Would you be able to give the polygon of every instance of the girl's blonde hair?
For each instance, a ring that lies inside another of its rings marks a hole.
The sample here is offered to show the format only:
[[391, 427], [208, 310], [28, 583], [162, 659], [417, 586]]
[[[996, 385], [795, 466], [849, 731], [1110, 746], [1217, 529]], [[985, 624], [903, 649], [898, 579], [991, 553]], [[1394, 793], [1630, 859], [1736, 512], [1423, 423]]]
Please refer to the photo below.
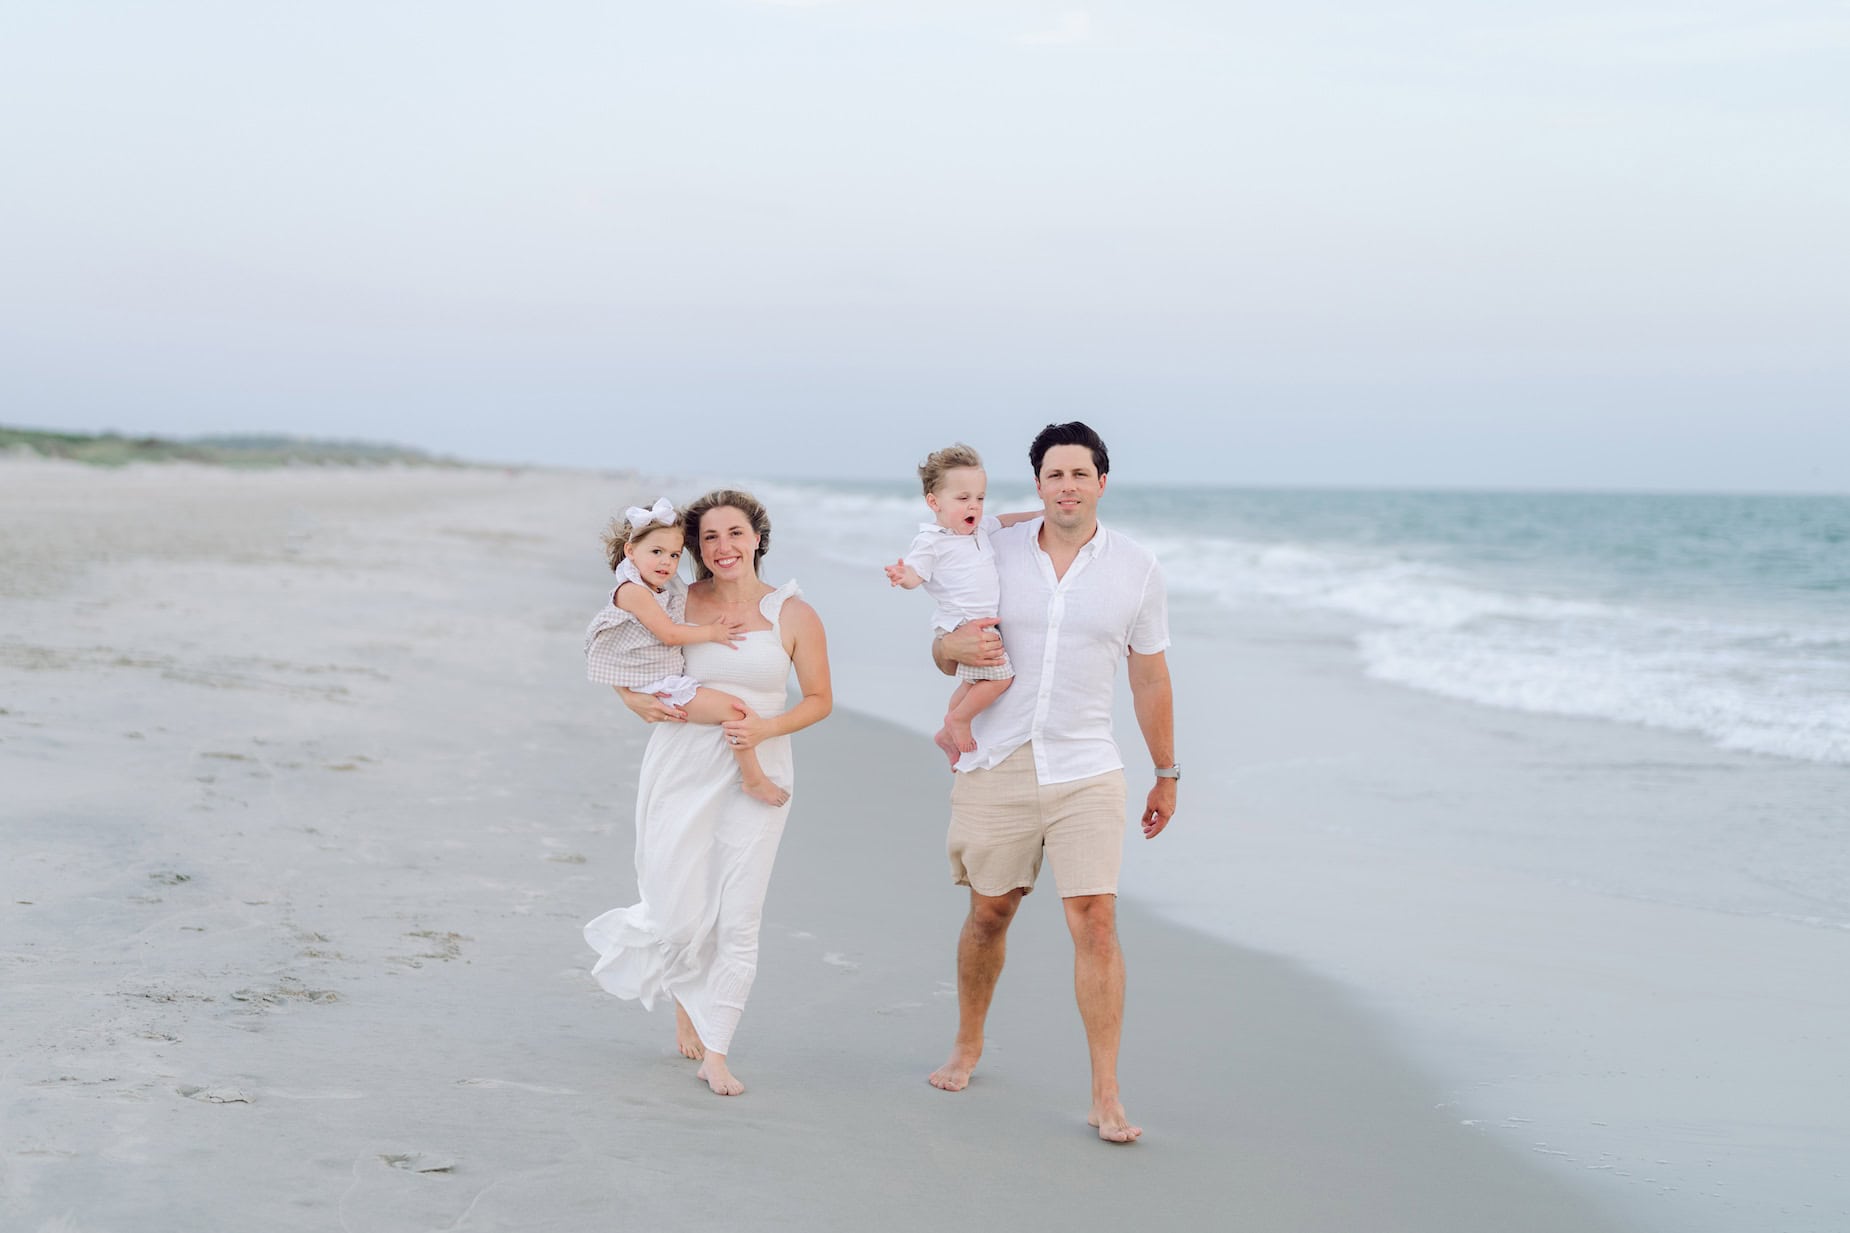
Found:
[[935, 493], [948, 470], [963, 468], [983, 468], [983, 463], [976, 449], [962, 443], [956, 443], [932, 453], [918, 466], [918, 473], [925, 496]]
[[758, 538], [758, 546], [753, 559], [754, 575], [771, 542], [771, 527], [768, 514], [763, 505], [752, 495], [742, 490], [719, 489], [707, 492], [682, 510], [682, 524], [685, 543], [693, 546], [693, 563], [696, 581], [704, 580], [712, 575], [702, 560], [699, 551], [699, 523], [704, 514], [720, 508], [735, 508], [746, 517]]
[[653, 521], [641, 527], [632, 527], [625, 516], [611, 519], [602, 536], [610, 569], [614, 572], [624, 560], [624, 549], [627, 544], [638, 541], [650, 534], [659, 531], [672, 530], [682, 534], [685, 542], [685, 534], [682, 523], [678, 520], [667, 524]]

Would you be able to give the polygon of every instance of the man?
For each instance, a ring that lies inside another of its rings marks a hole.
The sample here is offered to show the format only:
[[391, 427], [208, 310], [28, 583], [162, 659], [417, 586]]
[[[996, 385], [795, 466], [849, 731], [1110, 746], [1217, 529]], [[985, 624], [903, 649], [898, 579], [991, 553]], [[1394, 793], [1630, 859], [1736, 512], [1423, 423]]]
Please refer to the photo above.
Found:
[[[1126, 537], [1099, 524], [1096, 505], [1105, 492], [1109, 461], [1105, 445], [1091, 427], [1077, 422], [1047, 426], [1029, 449], [1044, 514], [991, 534], [1001, 585], [1000, 622], [1016, 674], [1014, 685], [974, 720], [977, 748], [956, 762], [948, 845], [954, 880], [971, 889], [971, 905], [958, 945], [959, 1027], [950, 1057], [929, 1079], [946, 1092], [966, 1088], [982, 1052], [986, 1016], [1003, 965], [1007, 927], [1037, 876], [1044, 851], [1051, 864], [1075, 947], [1075, 990], [1091, 1053], [1091, 1121], [1104, 1141], [1129, 1144], [1143, 1133], [1126, 1116], [1116, 1081], [1125, 969], [1115, 929], [1115, 902], [1125, 820], [1126, 777], [1110, 724], [1117, 665], [1127, 656], [1136, 717], [1157, 775], [1141, 818], [1146, 839], [1160, 834], [1174, 813], [1180, 771], [1174, 758], [1171, 686], [1164, 653], [1168, 643], [1165, 589], [1154, 556]], [[934, 660], [947, 675], [959, 664], [990, 666], [1003, 660], [996, 619], [967, 622], [934, 642]]]

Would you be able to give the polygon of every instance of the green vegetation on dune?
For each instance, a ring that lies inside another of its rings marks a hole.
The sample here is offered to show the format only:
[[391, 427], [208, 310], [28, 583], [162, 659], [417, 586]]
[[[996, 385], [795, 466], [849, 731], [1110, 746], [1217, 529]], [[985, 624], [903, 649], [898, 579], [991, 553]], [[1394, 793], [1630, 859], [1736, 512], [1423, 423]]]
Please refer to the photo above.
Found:
[[116, 466], [145, 461], [185, 461], [234, 467], [268, 467], [297, 464], [354, 465], [400, 464], [448, 467], [462, 464], [407, 447], [378, 443], [316, 440], [274, 435], [220, 436], [175, 440], [153, 437], [127, 437], [113, 433], [94, 435], [66, 433], [0, 426], [0, 451], [29, 451], [44, 457], [68, 459], [93, 465]]

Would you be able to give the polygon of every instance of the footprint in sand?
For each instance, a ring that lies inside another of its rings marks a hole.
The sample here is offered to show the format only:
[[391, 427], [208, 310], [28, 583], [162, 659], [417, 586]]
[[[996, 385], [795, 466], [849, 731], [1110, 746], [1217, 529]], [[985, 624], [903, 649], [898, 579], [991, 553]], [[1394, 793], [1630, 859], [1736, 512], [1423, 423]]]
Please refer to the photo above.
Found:
[[893, 1004], [889, 1006], [877, 1008], [876, 1013], [882, 1015], [902, 1015], [923, 1007], [924, 1003], [908, 1001]]
[[456, 1160], [450, 1157], [417, 1152], [394, 1154], [380, 1154], [378, 1158], [390, 1167], [419, 1174], [452, 1174], [457, 1166]]
[[332, 1003], [341, 1000], [336, 991], [313, 989], [295, 985], [263, 990], [245, 988], [235, 991], [230, 996], [232, 1000], [266, 1008], [279, 1006], [289, 1001], [303, 1001], [317, 1003]]
[[186, 1098], [212, 1104], [254, 1103], [254, 1097], [240, 1089], [231, 1087], [217, 1087], [183, 1086], [175, 1089], [178, 1094]]
[[457, 1081], [457, 1085], [482, 1088], [508, 1088], [543, 1094], [571, 1095], [575, 1096], [580, 1094], [577, 1090], [571, 1089], [489, 1078], [465, 1078]]
[[821, 958], [825, 964], [847, 971], [857, 971], [861, 965], [857, 962], [849, 959], [840, 952], [827, 952]]

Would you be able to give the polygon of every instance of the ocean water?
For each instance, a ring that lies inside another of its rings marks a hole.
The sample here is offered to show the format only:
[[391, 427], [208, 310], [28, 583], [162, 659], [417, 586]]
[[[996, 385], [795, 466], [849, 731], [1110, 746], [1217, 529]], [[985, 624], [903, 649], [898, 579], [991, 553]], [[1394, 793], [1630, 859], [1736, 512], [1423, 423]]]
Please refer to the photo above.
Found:
[[[1100, 515], [1158, 553], [1170, 587], [1184, 812], [1157, 843], [1128, 840], [1124, 893], [1180, 923], [1298, 961], [1353, 991], [1435, 1072], [1441, 1108], [1632, 1208], [1641, 1231], [1837, 1233], [1850, 1225], [1850, 981], [1850, 541], [1850, 498], [1143, 488], [1112, 483]], [[757, 483], [776, 521], [768, 578], [799, 577], [828, 624], [839, 701], [930, 733], [949, 690], [926, 660], [928, 601], [887, 588], [878, 568], [899, 555], [927, 513], [912, 484]], [[993, 485], [991, 511], [1038, 508], [1029, 487]], [[1143, 754], [1120, 686], [1118, 736], [1131, 768]]]
[[[1697, 733], [1724, 748], [1816, 762], [1850, 764], [1850, 497], [1259, 490], [1110, 486], [1102, 515], [1158, 553], [1173, 594], [1204, 596], [1231, 609], [1265, 606], [1355, 617], [1357, 660], [1371, 677], [1457, 699], [1520, 711], [1589, 717]], [[844, 564], [869, 565], [890, 559], [925, 512], [912, 485], [770, 485], [765, 494], [798, 511], [805, 544]], [[1035, 508], [1028, 488], [997, 486], [991, 510]]]

